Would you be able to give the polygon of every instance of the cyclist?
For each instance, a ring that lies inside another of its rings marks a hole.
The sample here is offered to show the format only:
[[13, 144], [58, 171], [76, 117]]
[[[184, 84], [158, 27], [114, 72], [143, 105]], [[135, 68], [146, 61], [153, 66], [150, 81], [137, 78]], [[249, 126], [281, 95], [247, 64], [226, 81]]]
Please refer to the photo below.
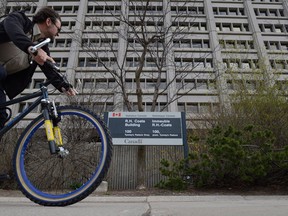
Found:
[[[32, 21], [27, 17], [23, 11], [18, 11], [10, 13], [0, 24], [0, 103], [6, 102], [6, 94], [11, 99], [21, 93], [27, 86], [30, 83], [37, 66], [39, 66], [47, 78], [53, 80], [52, 84], [60, 91], [65, 93], [70, 96], [76, 95], [76, 90], [55, 71], [44, 62], [49, 61], [55, 63], [52, 57], [50, 57], [48, 45], [43, 47], [33, 54], [29, 50], [30, 47], [34, 45], [34, 42], [38, 42], [42, 39], [49, 38], [53, 41], [55, 37], [59, 35], [61, 28], [61, 19], [58, 13], [49, 7], [43, 7], [34, 15]], [[7, 114], [5, 109], [0, 110], [0, 129], [3, 127], [7, 119]]]

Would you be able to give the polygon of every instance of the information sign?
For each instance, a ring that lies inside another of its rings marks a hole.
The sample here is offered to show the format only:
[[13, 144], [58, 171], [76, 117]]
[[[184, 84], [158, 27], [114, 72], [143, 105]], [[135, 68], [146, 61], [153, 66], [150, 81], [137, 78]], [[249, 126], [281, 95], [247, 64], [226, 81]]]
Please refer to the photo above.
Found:
[[112, 137], [114, 145], [183, 145], [186, 140], [186, 132], [185, 113], [177, 112], [110, 112], [105, 114], [106, 121]]

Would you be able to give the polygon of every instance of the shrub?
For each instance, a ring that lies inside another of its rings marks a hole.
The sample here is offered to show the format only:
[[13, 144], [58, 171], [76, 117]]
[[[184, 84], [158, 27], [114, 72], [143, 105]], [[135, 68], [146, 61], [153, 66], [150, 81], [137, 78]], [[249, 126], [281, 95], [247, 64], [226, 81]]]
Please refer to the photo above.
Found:
[[[177, 189], [185, 189], [190, 184], [184, 176], [191, 176], [194, 187], [208, 187], [241, 186], [245, 185], [248, 186], [260, 184], [268, 184], [276, 180], [280, 181], [287, 170], [288, 148], [281, 152], [273, 150], [275, 138], [272, 132], [267, 130], [263, 131], [256, 130], [254, 126], [247, 126], [242, 130], [238, 130], [230, 126], [226, 128], [218, 127], [212, 128], [205, 142], [207, 152], [195, 152], [189, 155], [187, 159], [172, 163], [164, 160], [161, 162], [162, 166], [160, 170], [162, 174], [167, 178], [159, 184], [162, 188]], [[275, 177], [275, 173], [279, 173], [277, 179], [270, 177]]]

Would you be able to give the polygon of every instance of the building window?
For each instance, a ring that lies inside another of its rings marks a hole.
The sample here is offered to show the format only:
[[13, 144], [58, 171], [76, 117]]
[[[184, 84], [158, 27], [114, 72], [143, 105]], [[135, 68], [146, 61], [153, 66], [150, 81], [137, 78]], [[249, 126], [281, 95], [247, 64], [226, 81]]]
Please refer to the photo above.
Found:
[[186, 103], [186, 112], [189, 113], [198, 114], [199, 112], [199, 108], [198, 103]]
[[233, 31], [241, 32], [242, 31], [241, 28], [241, 24], [233, 24]]
[[[22, 102], [19, 104], [18, 113], [24, 112], [23, 111], [31, 105], [32, 105], [32, 102]], [[41, 108], [41, 105], [39, 105], [35, 107], [31, 112], [32, 113], [39, 113]]]
[[33, 89], [39, 89], [41, 84], [44, 82], [44, 79], [34, 79], [33, 82]]
[[284, 70], [288, 69], [288, 62], [284, 60], [270, 60], [270, 64], [272, 68], [277, 70], [281, 70], [286, 69]]
[[192, 47], [193, 45], [193, 48], [202, 48], [202, 40], [193, 40], [192, 45], [193, 43]]
[[59, 67], [67, 67], [68, 62], [68, 58], [54, 58], [54, 59], [56, 63]]

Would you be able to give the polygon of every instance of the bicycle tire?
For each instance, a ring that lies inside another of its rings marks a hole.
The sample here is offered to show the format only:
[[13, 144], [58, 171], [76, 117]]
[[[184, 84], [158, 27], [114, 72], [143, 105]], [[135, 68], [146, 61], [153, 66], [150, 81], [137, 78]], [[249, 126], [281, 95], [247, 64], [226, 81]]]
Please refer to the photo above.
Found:
[[44, 121], [43, 116], [40, 115], [30, 123], [20, 136], [14, 154], [13, 160], [15, 175], [19, 188], [25, 196], [34, 202], [46, 206], [65, 206], [73, 204], [82, 200], [92, 193], [100, 184], [108, 171], [112, 155], [112, 140], [109, 132], [104, 122], [97, 117], [97, 115], [83, 108], [74, 106], [57, 107], [58, 112], [62, 119], [59, 124], [63, 138], [64, 147], [68, 149], [69, 153], [65, 158], [50, 154], [49, 147], [43, 125]]

